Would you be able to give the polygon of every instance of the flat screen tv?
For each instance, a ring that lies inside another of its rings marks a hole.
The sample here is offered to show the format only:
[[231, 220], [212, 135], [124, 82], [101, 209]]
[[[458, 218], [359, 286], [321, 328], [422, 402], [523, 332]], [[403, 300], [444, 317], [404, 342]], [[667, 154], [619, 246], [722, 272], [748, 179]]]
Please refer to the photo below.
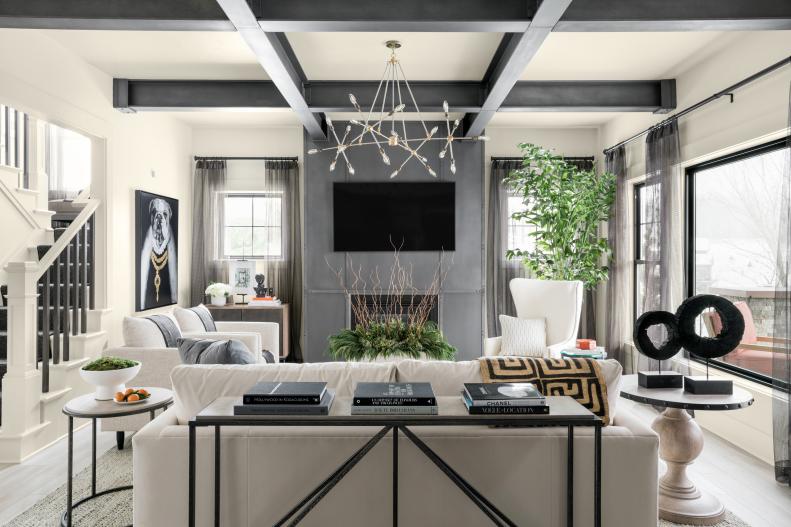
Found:
[[393, 251], [393, 244], [405, 251], [455, 251], [455, 182], [418, 183], [344, 183], [336, 182], [333, 189], [334, 251]]

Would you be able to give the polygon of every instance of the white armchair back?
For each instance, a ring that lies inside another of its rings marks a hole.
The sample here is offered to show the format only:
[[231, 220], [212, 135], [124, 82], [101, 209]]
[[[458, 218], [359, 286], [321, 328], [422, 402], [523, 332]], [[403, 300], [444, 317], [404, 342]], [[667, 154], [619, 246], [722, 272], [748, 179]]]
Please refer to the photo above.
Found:
[[518, 318], [528, 319], [535, 318], [546, 318], [546, 330], [547, 344], [550, 349], [559, 345], [565, 346], [571, 341], [575, 341], [579, 325], [583, 295], [583, 285], [581, 281], [565, 281], [516, 278], [511, 280], [509, 285], [516, 309]]

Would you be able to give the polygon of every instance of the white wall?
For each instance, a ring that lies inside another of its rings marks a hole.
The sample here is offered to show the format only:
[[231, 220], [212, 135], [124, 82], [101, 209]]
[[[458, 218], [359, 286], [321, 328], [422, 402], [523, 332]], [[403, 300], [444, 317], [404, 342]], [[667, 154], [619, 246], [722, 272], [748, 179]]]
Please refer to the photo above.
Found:
[[[93, 196], [100, 199], [97, 251], [106, 251], [96, 256], [106, 269], [105, 282], [97, 287], [97, 307], [110, 307], [113, 313], [106, 320], [111, 346], [121, 344], [120, 328], [121, 318], [134, 311], [133, 202], [135, 189], [149, 190], [179, 199], [180, 211], [179, 239], [183, 241], [179, 257], [179, 298], [187, 301], [190, 266], [188, 244], [191, 237], [191, 173], [192, 135], [190, 127], [170, 117], [154, 114], [121, 114], [112, 108], [112, 79], [40, 31], [3, 29], [0, 33], [0, 101], [48, 121], [77, 130], [92, 137], [96, 147], [92, 185]], [[5, 213], [0, 209], [0, 222]], [[152, 169], [157, 177], [150, 177]]]
[[[735, 92], [735, 101], [731, 104], [727, 96], [679, 119], [681, 143], [681, 168], [783, 136], [787, 133], [787, 126], [791, 67], [786, 67]], [[754, 33], [730, 33], [715, 41], [703, 55], [694, 58], [666, 75], [677, 79], [678, 110], [683, 109], [791, 55], [791, 31]], [[770, 389], [737, 377], [727, 376], [734, 379], [735, 384], [752, 392], [755, 399], [754, 405], [744, 410], [724, 412], [697, 412], [696, 419], [699, 424], [768, 463], [772, 463], [772, 395]], [[628, 114], [614, 119], [601, 128], [600, 150], [621, 141], [668, 116], [641, 114]], [[642, 178], [645, 172], [644, 151], [644, 137], [627, 147], [627, 160], [630, 178]], [[703, 374], [702, 369], [693, 364], [694, 374]], [[604, 314], [605, 304], [601, 301], [599, 313]]]

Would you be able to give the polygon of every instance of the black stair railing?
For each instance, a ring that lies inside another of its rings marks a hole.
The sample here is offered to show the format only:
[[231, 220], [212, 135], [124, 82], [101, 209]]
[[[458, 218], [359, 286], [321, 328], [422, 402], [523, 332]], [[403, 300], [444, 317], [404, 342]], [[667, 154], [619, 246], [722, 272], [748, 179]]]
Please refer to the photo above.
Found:
[[[42, 375], [42, 392], [48, 392], [50, 388], [49, 362], [56, 364], [70, 360], [71, 337], [88, 332], [88, 311], [95, 307], [95, 267], [94, 263], [95, 215], [92, 213], [79, 229], [75, 231], [72, 238], [55, 257], [52, 263], [43, 273], [38, 281], [39, 295], [39, 302], [37, 327], [39, 332], [37, 357]], [[39, 260], [43, 258], [52, 247], [47, 245], [38, 247]], [[56, 241], [67, 232], [67, 227], [55, 228]], [[61, 226], [70, 222], [56, 222]]]

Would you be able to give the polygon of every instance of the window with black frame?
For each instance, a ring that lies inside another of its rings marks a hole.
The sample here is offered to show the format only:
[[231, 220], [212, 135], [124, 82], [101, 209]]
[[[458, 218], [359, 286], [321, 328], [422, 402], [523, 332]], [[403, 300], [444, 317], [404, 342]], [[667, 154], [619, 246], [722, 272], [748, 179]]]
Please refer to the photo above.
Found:
[[[772, 381], [772, 335], [774, 315], [778, 230], [780, 226], [781, 189], [784, 164], [788, 158], [787, 139], [783, 139], [687, 168], [687, 240], [686, 249], [687, 295], [714, 294], [728, 298], [739, 308], [745, 319], [745, 334], [738, 348], [712, 363], [720, 367], [756, 380], [768, 383]], [[698, 324], [700, 335], [715, 336], [722, 326], [716, 312], [701, 314]]]
[[282, 260], [284, 255], [283, 218], [284, 209], [282, 193], [272, 192], [261, 192], [239, 193], [228, 192], [220, 195], [222, 201], [223, 219], [220, 235], [223, 259], [238, 259], [242, 258], [255, 259]]

